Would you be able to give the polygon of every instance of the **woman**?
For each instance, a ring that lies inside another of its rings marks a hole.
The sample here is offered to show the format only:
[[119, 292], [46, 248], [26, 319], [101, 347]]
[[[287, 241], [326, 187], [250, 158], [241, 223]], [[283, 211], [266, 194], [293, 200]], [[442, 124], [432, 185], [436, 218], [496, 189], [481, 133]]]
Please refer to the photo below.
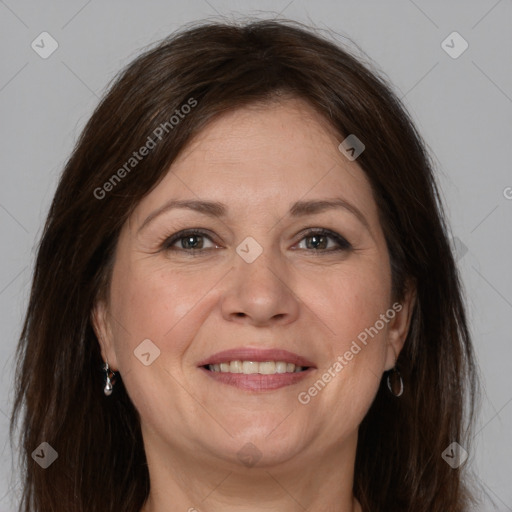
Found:
[[429, 157], [405, 110], [383, 80], [344, 49], [294, 22], [261, 21], [238, 26], [213, 22], [181, 31], [135, 60], [115, 82], [88, 123], [61, 177], [39, 248], [29, 306], [19, 347], [16, 398], [11, 428], [25, 405], [21, 433], [24, 474], [23, 511], [218, 511], [241, 510], [318, 511], [466, 511], [472, 499], [463, 477], [475, 391], [475, 367], [458, 277]]

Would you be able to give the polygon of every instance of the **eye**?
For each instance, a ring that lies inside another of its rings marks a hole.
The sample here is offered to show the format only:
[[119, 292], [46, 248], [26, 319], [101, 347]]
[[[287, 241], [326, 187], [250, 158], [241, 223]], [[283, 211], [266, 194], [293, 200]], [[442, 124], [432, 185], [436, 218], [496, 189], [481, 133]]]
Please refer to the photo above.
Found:
[[[309, 250], [316, 252], [324, 252], [347, 251], [352, 248], [351, 244], [342, 236], [330, 230], [320, 228], [318, 229], [312, 229], [305, 233], [299, 244], [300, 245], [305, 240], [305, 247], [300, 247], [298, 248]], [[334, 242], [334, 244], [330, 244], [330, 242]]]
[[[352, 249], [351, 244], [343, 237], [337, 233], [323, 228], [318, 228], [302, 233], [303, 237], [297, 245], [299, 249], [303, 249], [314, 252], [320, 252], [324, 253], [328, 252], [345, 251]], [[178, 232], [166, 239], [162, 244], [162, 249], [172, 251], [180, 251], [199, 254], [203, 251], [219, 247], [208, 233], [202, 230], [193, 229]]]
[[[218, 247], [206, 232], [199, 230], [185, 230], [187, 231], [182, 231], [175, 234], [165, 240], [162, 246], [163, 250], [174, 250], [192, 252], [196, 252], [200, 250], [209, 249]], [[211, 245], [209, 247], [205, 245], [205, 241], [209, 241]]]

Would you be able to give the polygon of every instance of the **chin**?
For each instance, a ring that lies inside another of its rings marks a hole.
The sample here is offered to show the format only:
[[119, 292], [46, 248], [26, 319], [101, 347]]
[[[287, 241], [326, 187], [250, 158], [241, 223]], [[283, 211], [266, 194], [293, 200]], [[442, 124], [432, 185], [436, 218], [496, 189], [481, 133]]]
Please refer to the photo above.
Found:
[[[299, 433], [290, 428], [282, 429], [276, 429], [277, 425], [284, 420], [281, 416], [278, 423], [260, 423], [256, 425], [240, 425], [236, 431], [231, 431], [233, 437], [228, 439], [224, 437], [223, 441], [212, 447], [212, 451], [217, 452], [218, 457], [232, 463], [250, 468], [256, 467], [262, 468], [275, 466], [286, 462], [302, 452], [308, 443], [301, 441]], [[219, 453], [219, 446], [222, 448]]]

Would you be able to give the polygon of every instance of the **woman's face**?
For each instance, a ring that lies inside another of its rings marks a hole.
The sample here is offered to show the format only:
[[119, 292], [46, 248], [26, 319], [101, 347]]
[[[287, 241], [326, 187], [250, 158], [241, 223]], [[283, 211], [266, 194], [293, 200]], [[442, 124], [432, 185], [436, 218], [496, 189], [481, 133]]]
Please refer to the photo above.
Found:
[[388, 253], [369, 182], [355, 160], [351, 162], [338, 149], [341, 140], [315, 111], [299, 99], [243, 108], [223, 115], [207, 126], [178, 157], [161, 183], [140, 202], [123, 229], [118, 242], [108, 304], [98, 303], [93, 316], [105, 359], [122, 377], [128, 393], [140, 415], [146, 451], [155, 454], [178, 454], [213, 463], [269, 466], [336, 456], [343, 450], [354, 450], [358, 427], [375, 397], [383, 371], [392, 368], [406, 335], [410, 307], [393, 302]]

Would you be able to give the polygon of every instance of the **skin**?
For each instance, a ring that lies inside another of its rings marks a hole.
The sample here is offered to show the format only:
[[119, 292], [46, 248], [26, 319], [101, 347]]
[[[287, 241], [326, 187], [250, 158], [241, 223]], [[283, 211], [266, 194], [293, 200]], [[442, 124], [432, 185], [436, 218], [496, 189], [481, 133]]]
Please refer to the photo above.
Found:
[[[362, 510], [352, 492], [358, 428], [376, 394], [383, 372], [393, 367], [405, 340], [412, 310], [413, 291], [400, 301], [402, 308], [330, 381], [306, 404], [299, 403], [298, 394], [308, 390], [350, 347], [352, 342], [392, 307], [390, 261], [369, 182], [355, 160], [351, 162], [337, 149], [341, 139], [320, 115], [299, 98], [245, 107], [222, 115], [204, 128], [179, 156], [164, 179], [138, 205], [120, 233], [108, 301], [98, 301], [92, 315], [104, 359], [120, 374], [140, 417], [152, 488], [143, 512], [260, 510], [353, 512]], [[199, 361], [221, 350], [240, 347], [283, 348], [310, 359], [317, 367], [303, 382], [271, 391], [246, 391], [215, 381], [197, 367]], [[156, 216], [141, 229], [145, 219], [172, 198], [221, 201], [227, 208], [226, 217], [216, 218], [192, 210], [173, 209]], [[365, 216], [367, 226], [348, 209], [338, 208], [294, 218], [288, 212], [294, 201], [342, 198]], [[208, 230], [208, 236], [192, 239], [200, 245], [195, 256], [183, 250], [183, 239], [175, 241], [171, 250], [162, 246], [165, 240], [179, 231], [194, 228]], [[327, 228], [345, 237], [353, 248], [332, 252], [338, 243], [329, 236], [318, 249], [306, 228]], [[254, 238], [264, 250], [254, 262], [246, 263], [235, 250], [248, 235]], [[160, 356], [146, 367], [133, 353], [144, 339], [149, 339], [160, 349]], [[249, 442], [257, 463], [248, 467], [236, 454]]]

